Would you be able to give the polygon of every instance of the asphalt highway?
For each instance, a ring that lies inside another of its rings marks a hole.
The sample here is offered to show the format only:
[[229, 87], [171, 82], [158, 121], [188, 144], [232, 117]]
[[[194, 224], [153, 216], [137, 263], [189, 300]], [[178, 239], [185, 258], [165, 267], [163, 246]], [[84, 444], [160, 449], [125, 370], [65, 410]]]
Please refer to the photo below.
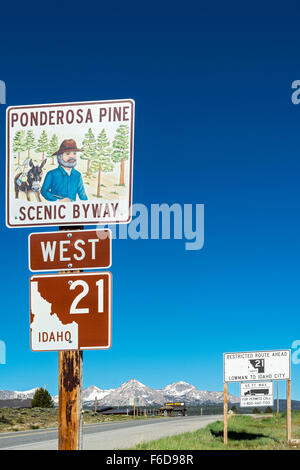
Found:
[[[150, 441], [161, 437], [173, 435], [196, 430], [204, 427], [208, 424], [217, 420], [222, 420], [224, 416], [216, 415], [208, 416], [191, 416], [167, 418], [150, 418], [142, 420], [83, 425], [83, 450], [113, 450], [122, 449], [134, 446], [141, 441]], [[0, 434], [0, 450], [58, 450], [58, 432], [57, 428], [49, 428], [47, 429], [34, 430]]]

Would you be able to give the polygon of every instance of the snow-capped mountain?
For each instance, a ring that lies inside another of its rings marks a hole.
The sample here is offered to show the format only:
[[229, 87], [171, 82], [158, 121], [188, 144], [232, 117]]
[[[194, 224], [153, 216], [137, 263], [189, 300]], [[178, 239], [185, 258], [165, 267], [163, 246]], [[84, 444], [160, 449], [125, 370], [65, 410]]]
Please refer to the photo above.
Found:
[[[162, 389], [159, 390], [166, 398], [169, 401], [174, 401], [179, 400], [183, 401], [187, 404], [217, 404], [223, 402], [223, 392], [201, 391], [194, 386], [188, 383], [180, 381], [168, 385]], [[233, 403], [239, 401], [239, 398], [232, 395], [228, 394], [228, 401]]]
[[[101, 399], [100, 406], [127, 406], [132, 405], [134, 398], [136, 406], [162, 405], [167, 401], [183, 401], [187, 404], [191, 405], [210, 404], [221, 404], [223, 401], [223, 392], [200, 391], [194, 386], [185, 382], [181, 381], [170, 384], [162, 389], [154, 390], [135, 379], [132, 379], [109, 393]], [[239, 398], [229, 394], [228, 397], [228, 402], [235, 403], [239, 402]]]
[[[82, 395], [82, 399], [84, 404], [90, 402], [94, 403], [96, 397], [98, 401], [102, 400], [107, 395], [113, 391], [115, 389], [111, 389], [105, 390], [93, 385], [83, 390]], [[54, 402], [54, 403], [58, 403], [58, 395], [52, 397]]]
[[14, 394], [15, 394], [14, 398], [23, 399], [33, 398], [34, 394], [37, 389], [37, 387], [30, 390], [24, 391], [15, 391]]
[[16, 392], [5, 390], [1, 390], [0, 393], [0, 400], [7, 400], [14, 399], [15, 393]]
[[[221, 404], [223, 401], [223, 392], [201, 391], [194, 386], [184, 381], [180, 381], [167, 385], [161, 389], [155, 390], [149, 387], [135, 379], [132, 379], [115, 389], [102, 389], [94, 385], [92, 385], [83, 390], [83, 403], [88, 406], [93, 406], [96, 396], [98, 401], [98, 406], [132, 406], [134, 399], [136, 406], [162, 405], [168, 401], [182, 401], [189, 405], [212, 404]], [[8, 391], [6, 390], [0, 391], [0, 400], [17, 399], [15, 398], [24, 399], [32, 398], [36, 388], [26, 391]], [[231, 403], [238, 403], [240, 398], [229, 394], [227, 399]], [[58, 405], [58, 395], [52, 397], [54, 402]]]
[[32, 389], [27, 391], [14, 391], [0, 390], [0, 398], [1, 400], [14, 399], [26, 399], [33, 398], [33, 396], [37, 388]]
[[199, 393], [199, 392], [196, 387], [186, 382], [182, 381], [178, 381], [178, 382], [173, 383], [166, 386], [162, 389], [159, 390], [164, 396], [173, 397], [177, 399], [188, 394], [193, 395]]
[[132, 379], [119, 387], [104, 397], [104, 399], [100, 401], [105, 406], [111, 405], [114, 406], [125, 406], [132, 405], [134, 398], [136, 401], [136, 405], [145, 406], [156, 404], [162, 404], [164, 401], [164, 396], [158, 391], [152, 389], [143, 384], [136, 379]]
[[89, 388], [84, 389], [82, 394], [83, 396], [83, 402], [92, 401], [94, 401], [96, 397], [98, 401], [101, 400], [110, 393], [114, 391], [116, 389], [112, 389], [104, 390], [92, 385], [93, 386], [87, 387]]

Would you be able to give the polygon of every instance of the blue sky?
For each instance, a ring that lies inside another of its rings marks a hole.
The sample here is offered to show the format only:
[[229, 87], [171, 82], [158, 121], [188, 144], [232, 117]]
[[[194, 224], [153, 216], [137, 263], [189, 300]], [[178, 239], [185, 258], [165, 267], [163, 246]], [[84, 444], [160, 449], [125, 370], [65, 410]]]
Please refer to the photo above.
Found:
[[[185, 380], [204, 390], [222, 390], [222, 352], [290, 348], [293, 341], [299, 339], [299, 171], [300, 167], [299, 148], [300, 107], [291, 103], [291, 82], [300, 78], [299, 45], [299, 16], [294, 9], [292, 15], [263, 12], [208, 10], [190, 1], [182, 13], [178, 2], [172, 2], [171, 15], [165, 6], [147, 12], [132, 3], [112, 13], [92, 5], [79, 17], [61, 4], [59, 16], [54, 5], [48, 16], [11, 16], [2, 17], [0, 79], [7, 83], [7, 105], [132, 98], [136, 104], [133, 202], [148, 205], [154, 203], [205, 204], [205, 244], [201, 251], [186, 251], [182, 240], [113, 240], [113, 347], [108, 351], [84, 352], [84, 387], [94, 384], [102, 388], [116, 387], [133, 377], [156, 389], [178, 380]], [[1, 168], [1, 284], [2, 316], [0, 336], [7, 346], [7, 365], [0, 365], [0, 389], [16, 390], [46, 385], [52, 394], [57, 393], [57, 352], [33, 353], [29, 345], [29, 280], [27, 238], [32, 229], [8, 229], [5, 225], [5, 164]], [[300, 400], [300, 365], [292, 365], [292, 398]], [[5, 105], [0, 105], [1, 143], [3, 159], [5, 154]], [[280, 386], [280, 396], [286, 395], [283, 382]], [[237, 394], [237, 386], [230, 385], [229, 391]], [[165, 325], [172, 325], [170, 332]]]

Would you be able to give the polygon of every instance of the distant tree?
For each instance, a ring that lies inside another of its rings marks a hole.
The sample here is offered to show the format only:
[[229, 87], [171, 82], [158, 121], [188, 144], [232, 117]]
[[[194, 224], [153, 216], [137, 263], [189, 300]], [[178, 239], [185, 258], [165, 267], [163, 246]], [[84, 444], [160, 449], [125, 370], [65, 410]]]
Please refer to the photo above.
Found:
[[54, 166], [54, 162], [55, 156], [52, 155], [58, 150], [59, 146], [58, 142], [58, 138], [56, 134], [53, 134], [53, 135], [50, 140], [48, 147], [47, 154], [47, 158], [52, 158], [52, 163]]
[[96, 139], [91, 128], [90, 127], [88, 131], [85, 135], [85, 137], [82, 143], [82, 155], [79, 157], [84, 160], [87, 160], [87, 168], [86, 175], [89, 176], [90, 174], [90, 164], [92, 157], [94, 154], [96, 150]]
[[272, 414], [273, 412], [272, 408], [269, 406], [267, 407], [266, 408], [264, 412], [265, 413]]
[[46, 408], [53, 408], [54, 404], [51, 396], [47, 390], [42, 387], [35, 391], [35, 393], [31, 402], [31, 408], [37, 407]]
[[238, 411], [236, 406], [234, 405], [230, 408], [232, 412], [236, 414], [237, 412]]
[[114, 163], [120, 163], [120, 174], [119, 185], [125, 185], [125, 162], [129, 157], [129, 129], [127, 125], [120, 125], [116, 132], [114, 140], [112, 145], [114, 150], [112, 154], [112, 159]]
[[37, 153], [42, 153], [42, 162], [45, 158], [45, 154], [48, 150], [48, 138], [47, 134], [45, 130], [43, 130], [39, 139], [38, 142], [36, 150]]
[[28, 152], [28, 158], [30, 158], [30, 151], [35, 148], [36, 144], [35, 143], [35, 138], [33, 133], [30, 129], [27, 133], [26, 138], [25, 144], [25, 148]]
[[109, 142], [106, 135], [105, 128], [100, 133], [97, 140], [95, 152], [91, 156], [91, 166], [90, 168], [93, 173], [97, 173], [97, 197], [100, 197], [101, 193], [101, 172], [108, 172], [112, 171], [114, 166], [111, 160], [111, 156], [112, 150], [109, 146]]
[[259, 409], [255, 407], [252, 411], [252, 414], [260, 414], [261, 413], [260, 409]]
[[17, 153], [18, 155], [18, 165], [20, 165], [20, 158], [21, 152], [25, 151], [26, 149], [25, 132], [23, 131], [17, 131], [13, 141], [13, 151]]

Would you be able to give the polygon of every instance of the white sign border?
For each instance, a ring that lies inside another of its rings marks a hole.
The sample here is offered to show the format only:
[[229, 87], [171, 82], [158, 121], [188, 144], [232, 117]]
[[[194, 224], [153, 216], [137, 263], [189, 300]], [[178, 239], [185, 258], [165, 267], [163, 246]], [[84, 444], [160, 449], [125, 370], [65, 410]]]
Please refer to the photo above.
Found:
[[5, 166], [6, 164], [5, 179], [6, 188], [5, 193], [5, 219], [6, 227], [10, 229], [13, 228], [23, 228], [46, 227], [69, 226], [96, 225], [105, 225], [105, 222], [98, 222], [95, 220], [91, 222], [86, 221], [82, 222], [76, 221], [33, 224], [15, 224], [10, 223], [9, 212], [9, 206], [10, 202], [9, 197], [9, 176], [10, 178], [9, 169], [10, 171], [8, 154], [9, 144], [8, 134], [9, 136], [8, 125], [8, 114], [11, 109], [30, 108], [48, 106], [58, 106], [62, 105], [66, 106], [71, 105], [78, 105], [102, 103], [106, 104], [111, 103], [130, 102], [132, 107], [131, 145], [131, 152], [130, 156], [131, 160], [130, 177], [129, 202], [128, 211], [128, 219], [125, 221], [110, 221], [109, 225], [129, 224], [132, 219], [133, 191], [133, 177], [134, 155], [134, 137], [135, 115], [135, 101], [131, 98], [126, 99], [102, 100], [54, 103], [50, 103], [27, 105], [14, 105], [6, 107], [6, 120], [5, 124], [6, 128], [5, 130], [6, 134], [6, 145]]
[[[108, 291], [109, 298], [109, 302], [108, 309], [109, 307], [108, 318], [108, 345], [99, 347], [85, 347], [73, 349], [74, 351], [95, 350], [107, 350], [111, 348], [112, 344], [112, 273], [108, 271], [99, 271], [97, 272], [68, 273], [60, 274], [53, 274], [45, 275], [47, 274], [39, 275], [37, 274], [30, 277], [29, 285], [31, 286], [31, 282], [36, 278], [57, 277], [68, 277], [84, 275], [84, 277], [91, 275], [104, 275], [108, 276], [109, 280], [109, 293]], [[29, 316], [30, 338], [30, 347], [32, 352], [52, 352], [65, 351], [65, 349], [35, 350], [32, 349], [31, 338], [31, 324], [30, 320], [31, 310], [31, 288], [30, 290], [30, 301]]]
[[[31, 268], [30, 257], [31, 252], [30, 249], [30, 237], [33, 235], [42, 233], [44, 235], [56, 233], [72, 233], [79, 234], [84, 231], [85, 232], [94, 232], [98, 229], [88, 229], [86, 230], [71, 230], [44, 232], [33, 232], [28, 235], [28, 268], [31, 272], [35, 273], [42, 272], [40, 273], [51, 272], [58, 272], [63, 270], [61, 268], [40, 270], [35, 270]], [[110, 264], [104, 267], [102, 266], [95, 267], [73, 268], [65, 268], [66, 270], [71, 271], [75, 271], [79, 269], [89, 270], [100, 269], [110, 269], [112, 265], [112, 233], [111, 229], [107, 228], [102, 228], [98, 230], [100, 231], [104, 230], [110, 232]]]
[[[250, 382], [263, 382], [263, 379], [253, 380], [245, 380], [229, 381], [225, 382], [225, 355], [232, 354], [246, 354], [260, 352], [264, 353], [265, 352], [289, 351], [289, 377], [287, 378], [282, 379], [278, 378], [272, 380], [291, 380], [291, 349], [274, 349], [272, 350], [259, 350], [245, 351], [231, 352], [227, 352], [223, 353], [223, 382], [225, 383], [229, 383]], [[273, 379], [268, 379], [271, 380]]]

